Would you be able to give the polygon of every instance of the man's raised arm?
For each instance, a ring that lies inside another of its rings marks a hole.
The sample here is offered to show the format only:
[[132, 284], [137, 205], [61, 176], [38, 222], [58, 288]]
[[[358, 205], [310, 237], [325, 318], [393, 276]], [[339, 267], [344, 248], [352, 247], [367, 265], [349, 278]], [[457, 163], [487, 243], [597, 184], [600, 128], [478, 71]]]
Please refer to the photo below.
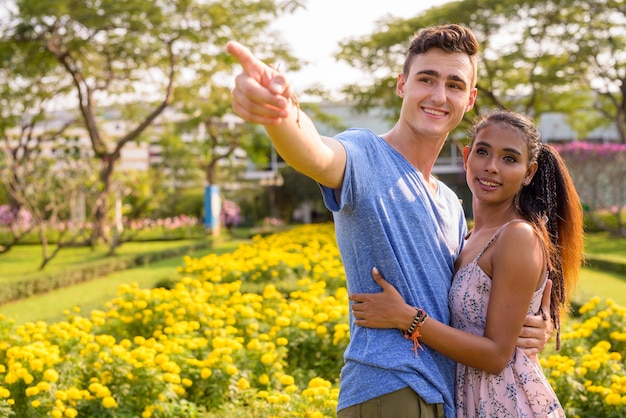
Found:
[[276, 149], [283, 159], [295, 169], [328, 187], [337, 189], [341, 187], [346, 163], [346, 153], [342, 145], [335, 139], [321, 136], [308, 116], [300, 110], [298, 102], [286, 77], [275, 68], [264, 63], [255, 57], [250, 50], [237, 42], [232, 41], [227, 44], [226, 49], [242, 66], [242, 71], [235, 79], [235, 86], [232, 91], [232, 106], [235, 113], [248, 122], [260, 124], [264, 126]]

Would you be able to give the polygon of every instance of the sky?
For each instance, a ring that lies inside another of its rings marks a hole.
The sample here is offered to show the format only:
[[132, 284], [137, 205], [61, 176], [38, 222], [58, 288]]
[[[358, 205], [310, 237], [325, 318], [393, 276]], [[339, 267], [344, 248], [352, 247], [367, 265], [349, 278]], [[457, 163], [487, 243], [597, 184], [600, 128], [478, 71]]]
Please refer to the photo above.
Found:
[[300, 9], [294, 14], [282, 17], [275, 22], [274, 28], [282, 34], [284, 40], [290, 45], [295, 56], [310, 63], [297, 73], [288, 74], [296, 92], [301, 91], [315, 83], [319, 83], [329, 90], [337, 90], [343, 85], [350, 83], [352, 78], [359, 76], [358, 71], [343, 63], [338, 63], [333, 57], [339, 50], [339, 42], [352, 37], [371, 34], [375, 29], [375, 21], [389, 15], [402, 18], [410, 18], [432, 7], [448, 2], [447, 0], [307, 0], [306, 9]]

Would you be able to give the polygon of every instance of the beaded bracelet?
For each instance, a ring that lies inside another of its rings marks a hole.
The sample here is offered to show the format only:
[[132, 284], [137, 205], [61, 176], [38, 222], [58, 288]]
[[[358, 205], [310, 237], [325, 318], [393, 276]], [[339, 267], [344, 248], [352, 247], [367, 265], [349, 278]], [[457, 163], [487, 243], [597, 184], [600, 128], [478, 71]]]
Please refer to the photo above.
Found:
[[417, 348], [424, 350], [418, 340], [421, 335], [419, 331], [429, 316], [422, 308], [416, 308], [417, 312], [409, 328], [405, 331], [401, 331], [405, 338], [413, 341], [413, 350], [415, 353], [416, 358], [418, 354]]
[[417, 328], [418, 329], [425, 322], [428, 317], [428, 314], [421, 308], [414, 308], [418, 311], [417, 312], [410, 326], [406, 331], [402, 331], [402, 333], [406, 336], [411, 336]]

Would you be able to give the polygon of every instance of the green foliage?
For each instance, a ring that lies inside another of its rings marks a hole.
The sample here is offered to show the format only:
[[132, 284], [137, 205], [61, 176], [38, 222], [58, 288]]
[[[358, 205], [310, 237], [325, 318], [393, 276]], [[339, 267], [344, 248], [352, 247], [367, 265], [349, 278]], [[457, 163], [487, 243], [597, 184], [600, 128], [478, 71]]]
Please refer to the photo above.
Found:
[[[433, 7], [414, 17], [380, 21], [374, 33], [342, 42], [338, 58], [368, 73], [375, 69], [377, 76], [369, 82], [347, 86], [345, 90], [349, 98], [358, 102], [360, 108], [384, 105], [393, 115], [399, 108], [399, 100], [395, 94], [395, 76], [400, 73], [406, 49], [415, 32], [424, 27], [449, 23], [458, 23], [471, 28], [481, 45], [478, 67], [478, 93], [476, 105], [469, 118], [493, 107], [503, 107], [527, 113], [537, 119], [543, 112], [562, 112], [568, 115], [579, 135], [584, 135], [599, 125], [606, 125], [612, 122], [624, 127], [626, 122], [623, 117], [625, 99], [620, 87], [624, 83], [623, 67], [626, 62], [623, 53], [626, 37], [622, 29], [626, 21], [621, 1], [601, 0], [591, 2], [580, 0], [557, 1], [553, 0], [460, 0]], [[461, 125], [459, 129], [464, 130], [467, 125]]]
[[284, 182], [283, 186], [276, 189], [275, 193], [276, 203], [281, 209], [281, 218], [287, 223], [293, 222], [292, 215], [297, 207], [303, 203], [308, 202], [318, 215], [317, 220], [322, 219], [326, 214], [326, 221], [331, 218], [330, 213], [323, 204], [319, 186], [315, 181], [299, 172], [288, 165], [280, 169], [280, 173], [283, 178]]
[[191, 190], [186, 190], [181, 193], [178, 200], [174, 202], [172, 206], [174, 213], [181, 214], [186, 214], [190, 216], [197, 216], [200, 220], [203, 216], [204, 210], [204, 189], [189, 189]]
[[[91, 239], [96, 241], [107, 234], [112, 193], [116, 191], [113, 176], [123, 150], [129, 143], [150, 140], [147, 131], [168, 106], [187, 113], [195, 131], [201, 122], [214, 124], [230, 111], [230, 91], [223, 81], [234, 70], [236, 63], [223, 49], [227, 41], [234, 38], [252, 47], [266, 42], [272, 20], [280, 14], [293, 11], [302, 5], [300, 1], [250, 0], [153, 2], [131, 1], [72, 2], [65, 0], [53, 0], [35, 5], [31, 0], [16, 0], [12, 13], [0, 16], [0, 104], [4, 110], [0, 119], [0, 140], [9, 145], [8, 129], [17, 127], [23, 130], [16, 135], [32, 139], [27, 149], [36, 149], [44, 142], [51, 142], [69, 128], [77, 128], [91, 148], [91, 154], [100, 164], [96, 177], [98, 195], [89, 213], [94, 227]], [[280, 39], [258, 49], [269, 59], [282, 61], [295, 68], [297, 64]], [[139, 216], [152, 211], [146, 198], [145, 181], [141, 181], [127, 200], [133, 203], [132, 216]], [[54, 120], [57, 124], [43, 125], [56, 116], [50, 103], [71, 103], [76, 109], [63, 109], [67, 114], [76, 116], [74, 121]], [[113, 128], [109, 122], [112, 118], [124, 121]], [[27, 156], [37, 162], [35, 153]]]

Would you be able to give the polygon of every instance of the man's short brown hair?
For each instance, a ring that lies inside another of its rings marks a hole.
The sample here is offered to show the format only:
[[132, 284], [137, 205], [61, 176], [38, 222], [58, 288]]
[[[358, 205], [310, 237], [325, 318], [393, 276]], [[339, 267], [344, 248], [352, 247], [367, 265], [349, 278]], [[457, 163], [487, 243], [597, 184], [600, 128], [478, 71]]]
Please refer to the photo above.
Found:
[[407, 78], [413, 60], [415, 56], [422, 54], [433, 48], [437, 48], [450, 53], [463, 53], [469, 56], [473, 71], [471, 83], [472, 87], [476, 86], [477, 70], [476, 56], [479, 50], [479, 46], [478, 42], [470, 29], [457, 24], [447, 24], [421, 29], [412, 41], [407, 52], [403, 68], [403, 73]]

